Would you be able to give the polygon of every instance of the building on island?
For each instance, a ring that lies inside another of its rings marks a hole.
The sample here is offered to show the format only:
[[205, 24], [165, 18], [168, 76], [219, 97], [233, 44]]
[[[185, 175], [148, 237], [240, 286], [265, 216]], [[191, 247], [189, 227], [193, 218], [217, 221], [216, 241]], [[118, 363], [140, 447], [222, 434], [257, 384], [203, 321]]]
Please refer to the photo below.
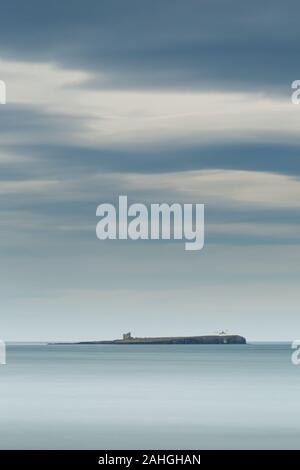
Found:
[[124, 341], [128, 340], [132, 340], [133, 339], [131, 335], [131, 332], [129, 332], [124, 334], [123, 335], [123, 339]]

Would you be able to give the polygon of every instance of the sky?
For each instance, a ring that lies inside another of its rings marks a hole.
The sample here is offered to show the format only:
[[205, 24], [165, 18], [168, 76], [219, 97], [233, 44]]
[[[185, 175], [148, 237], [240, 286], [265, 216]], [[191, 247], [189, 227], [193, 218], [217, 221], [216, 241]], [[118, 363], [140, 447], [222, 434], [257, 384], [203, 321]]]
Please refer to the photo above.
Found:
[[[291, 102], [291, 83], [299, 78], [299, 2], [218, 0], [169, 0], [149, 2], [145, 0], [28, 1], [12, 0], [1, 5], [0, 50], [0, 79], [6, 82], [8, 104], [0, 106], [0, 293], [1, 297], [0, 338], [9, 341], [73, 341], [117, 338], [129, 330], [134, 336], [199, 335], [224, 330], [243, 335], [249, 340], [292, 340], [300, 338], [299, 291], [300, 267], [300, 132], [300, 107]], [[99, 204], [116, 202], [120, 194], [126, 194], [130, 202], [205, 203], [205, 248], [199, 252], [185, 252], [183, 243], [163, 242], [100, 241], [96, 237], [96, 209]]]

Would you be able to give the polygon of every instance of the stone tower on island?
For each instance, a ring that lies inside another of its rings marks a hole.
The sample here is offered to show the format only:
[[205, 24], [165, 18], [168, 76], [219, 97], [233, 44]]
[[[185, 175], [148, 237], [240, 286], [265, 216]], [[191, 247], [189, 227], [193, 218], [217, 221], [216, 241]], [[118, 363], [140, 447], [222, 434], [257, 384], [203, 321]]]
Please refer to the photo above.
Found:
[[131, 335], [131, 332], [129, 332], [124, 334], [123, 333], [123, 338], [124, 342], [126, 340], [131, 340], [133, 339]]

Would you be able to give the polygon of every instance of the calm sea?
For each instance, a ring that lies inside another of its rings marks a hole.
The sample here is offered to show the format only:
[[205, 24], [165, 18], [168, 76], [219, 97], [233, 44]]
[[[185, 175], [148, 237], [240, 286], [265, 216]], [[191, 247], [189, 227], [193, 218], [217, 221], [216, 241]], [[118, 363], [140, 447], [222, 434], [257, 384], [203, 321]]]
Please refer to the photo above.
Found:
[[229, 346], [178, 345], [154, 346], [69, 345], [65, 346], [30, 345], [8, 346], [7, 365], [0, 367], [0, 449], [126, 449], [177, 449], [300, 448], [300, 367], [291, 364], [291, 347], [287, 344], [250, 344]]

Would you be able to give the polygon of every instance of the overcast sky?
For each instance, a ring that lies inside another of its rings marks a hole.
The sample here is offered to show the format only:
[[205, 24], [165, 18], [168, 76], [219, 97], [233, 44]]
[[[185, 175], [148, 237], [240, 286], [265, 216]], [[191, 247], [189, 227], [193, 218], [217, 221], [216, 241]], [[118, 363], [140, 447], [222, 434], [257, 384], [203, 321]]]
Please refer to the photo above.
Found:
[[[143, 0], [29, 1], [12, 0], [1, 5], [0, 50], [0, 78], [7, 84], [7, 104], [0, 107], [0, 200], [1, 298], [0, 337], [6, 340], [85, 340], [114, 338], [129, 330], [135, 335], [199, 335], [225, 328], [253, 340], [291, 340], [299, 338], [300, 222], [300, 107], [291, 103], [291, 82], [299, 78], [299, 1], [179, 0], [150, 1]], [[185, 252], [183, 243], [155, 242], [101, 242], [95, 237], [96, 209], [99, 203], [116, 201], [119, 194], [127, 194], [130, 202], [190, 202], [206, 204], [206, 243], [202, 252]]]

